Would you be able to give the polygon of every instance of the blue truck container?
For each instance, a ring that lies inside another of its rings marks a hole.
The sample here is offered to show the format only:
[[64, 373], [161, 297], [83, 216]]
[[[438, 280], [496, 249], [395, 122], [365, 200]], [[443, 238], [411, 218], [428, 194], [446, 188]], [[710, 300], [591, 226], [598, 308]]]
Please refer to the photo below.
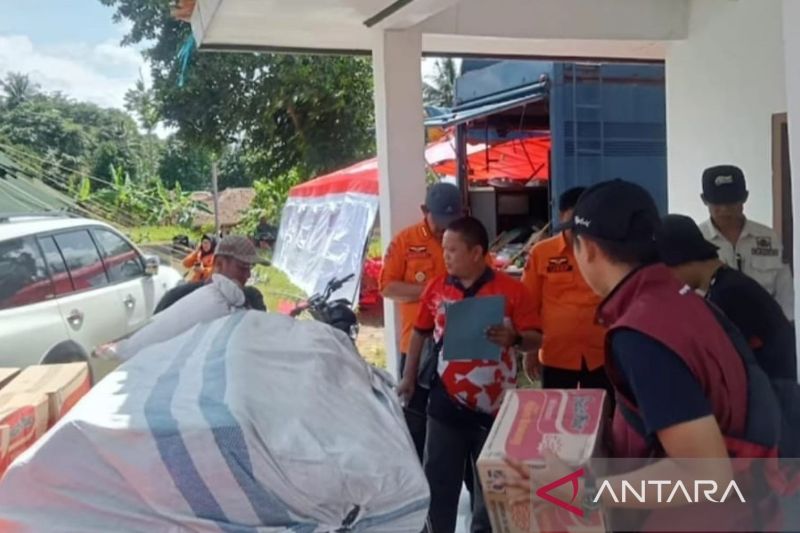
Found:
[[665, 76], [663, 64], [604, 63], [525, 61], [491, 61], [482, 68], [473, 60], [468, 71], [456, 81], [456, 106], [449, 113], [429, 120], [428, 125], [461, 126], [470, 140], [494, 142], [548, 132], [551, 138], [550, 193], [553, 221], [556, 215], [554, 199], [570, 187], [587, 186], [609, 179], [620, 178], [640, 184], [651, 193], [662, 213], [667, 210], [667, 177]]

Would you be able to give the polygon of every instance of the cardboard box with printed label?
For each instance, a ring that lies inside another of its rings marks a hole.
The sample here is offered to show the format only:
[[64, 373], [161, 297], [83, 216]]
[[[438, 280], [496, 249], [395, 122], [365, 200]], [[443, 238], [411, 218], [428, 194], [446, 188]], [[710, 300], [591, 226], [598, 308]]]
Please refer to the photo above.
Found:
[[6, 463], [8, 463], [7, 459], [9, 450], [10, 436], [11, 427], [5, 425], [0, 425], [0, 480], [8, 466]]
[[19, 374], [20, 370], [19, 368], [14, 368], [4, 367], [0, 369], [0, 390], [7, 385]]
[[46, 395], [39, 393], [15, 393], [13, 394], [0, 394], [0, 474], [2, 474], [15, 458], [29, 447], [46, 432], [48, 425], [48, 399]]
[[27, 367], [6, 387], [2, 391], [3, 395], [15, 393], [31, 392], [45, 394], [49, 401], [49, 418], [48, 427], [51, 427], [62, 417], [89, 391], [91, 384], [89, 369], [87, 363], [71, 363], [67, 364], [45, 365]]
[[604, 422], [606, 391], [594, 389], [564, 390], [511, 390], [506, 396], [477, 464], [486, 504], [495, 533], [527, 533], [538, 532], [597, 533], [606, 531], [604, 520], [601, 512], [585, 514], [580, 510], [581, 502], [564, 502], [572, 505], [572, 509], [547, 501], [532, 493], [530, 502], [511, 505], [504, 483], [513, 472], [504, 459], [511, 458], [533, 468], [544, 463], [543, 451], [549, 450], [578, 471], [579, 467], [599, 452]]

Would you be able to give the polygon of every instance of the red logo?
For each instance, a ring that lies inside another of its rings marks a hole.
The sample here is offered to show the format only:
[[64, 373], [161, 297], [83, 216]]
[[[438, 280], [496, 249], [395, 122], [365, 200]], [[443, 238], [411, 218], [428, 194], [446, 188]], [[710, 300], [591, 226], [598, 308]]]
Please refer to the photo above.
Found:
[[[579, 487], [579, 478], [583, 476], [585, 472], [583, 468], [574, 472], [536, 490], [536, 495], [541, 498], [560, 507], [565, 510], [579, 517], [584, 517], [584, 511], [573, 504], [578, 495]], [[567, 483], [572, 483], [572, 499], [568, 502], [564, 501], [550, 494], [549, 492]]]

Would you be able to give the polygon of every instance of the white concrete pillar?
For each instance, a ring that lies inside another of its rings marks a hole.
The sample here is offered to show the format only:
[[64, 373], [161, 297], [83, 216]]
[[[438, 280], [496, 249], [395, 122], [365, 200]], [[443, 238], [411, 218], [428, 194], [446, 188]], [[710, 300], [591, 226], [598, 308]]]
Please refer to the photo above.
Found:
[[[792, 189], [794, 264], [794, 278], [795, 294], [800, 296], [800, 30], [800, 3], [796, 0], [783, 0], [783, 33], [784, 55], [786, 70], [786, 85], [790, 155], [790, 163], [792, 171]], [[795, 297], [795, 306], [796, 328], [800, 321], [800, 297]], [[800, 368], [800, 330], [797, 336], [798, 367]]]
[[[422, 97], [421, 60], [421, 33], [412, 31], [376, 31], [373, 49], [374, 80], [377, 147], [380, 179], [380, 215], [382, 243], [385, 250], [394, 235], [404, 228], [419, 221], [421, 215], [418, 207], [424, 202], [425, 188], [424, 144], [424, 117]], [[388, 370], [394, 374], [397, 367], [398, 343], [400, 329], [395, 305], [389, 301], [384, 301], [385, 328]]]

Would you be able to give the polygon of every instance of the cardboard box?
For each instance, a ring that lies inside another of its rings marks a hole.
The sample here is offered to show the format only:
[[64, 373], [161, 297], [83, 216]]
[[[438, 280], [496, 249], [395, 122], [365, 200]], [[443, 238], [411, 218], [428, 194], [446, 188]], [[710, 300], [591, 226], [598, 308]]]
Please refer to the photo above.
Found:
[[7, 467], [6, 463], [7, 461], [8, 452], [10, 441], [10, 427], [6, 425], [0, 425], [0, 481]]
[[49, 401], [49, 417], [48, 428], [52, 426], [62, 417], [89, 391], [91, 384], [89, 369], [87, 363], [70, 363], [67, 364], [30, 366], [24, 369], [8, 386], [3, 389], [2, 394], [30, 392], [45, 394]]
[[0, 389], [6, 386], [15, 377], [19, 374], [20, 370], [19, 368], [0, 368]]
[[2, 474], [15, 458], [28, 448], [39, 438], [44, 435], [48, 427], [48, 399], [46, 395], [39, 393], [0, 394], [0, 474]]
[[601, 512], [582, 517], [532, 494], [532, 504], [510, 505], [503, 483], [511, 472], [504, 459], [511, 458], [533, 467], [543, 464], [543, 450], [550, 450], [567, 463], [578, 467], [599, 451], [604, 423], [606, 391], [593, 389], [571, 390], [511, 390], [506, 397], [478, 461], [478, 470], [494, 533], [567, 532], [605, 532], [605, 526]]

